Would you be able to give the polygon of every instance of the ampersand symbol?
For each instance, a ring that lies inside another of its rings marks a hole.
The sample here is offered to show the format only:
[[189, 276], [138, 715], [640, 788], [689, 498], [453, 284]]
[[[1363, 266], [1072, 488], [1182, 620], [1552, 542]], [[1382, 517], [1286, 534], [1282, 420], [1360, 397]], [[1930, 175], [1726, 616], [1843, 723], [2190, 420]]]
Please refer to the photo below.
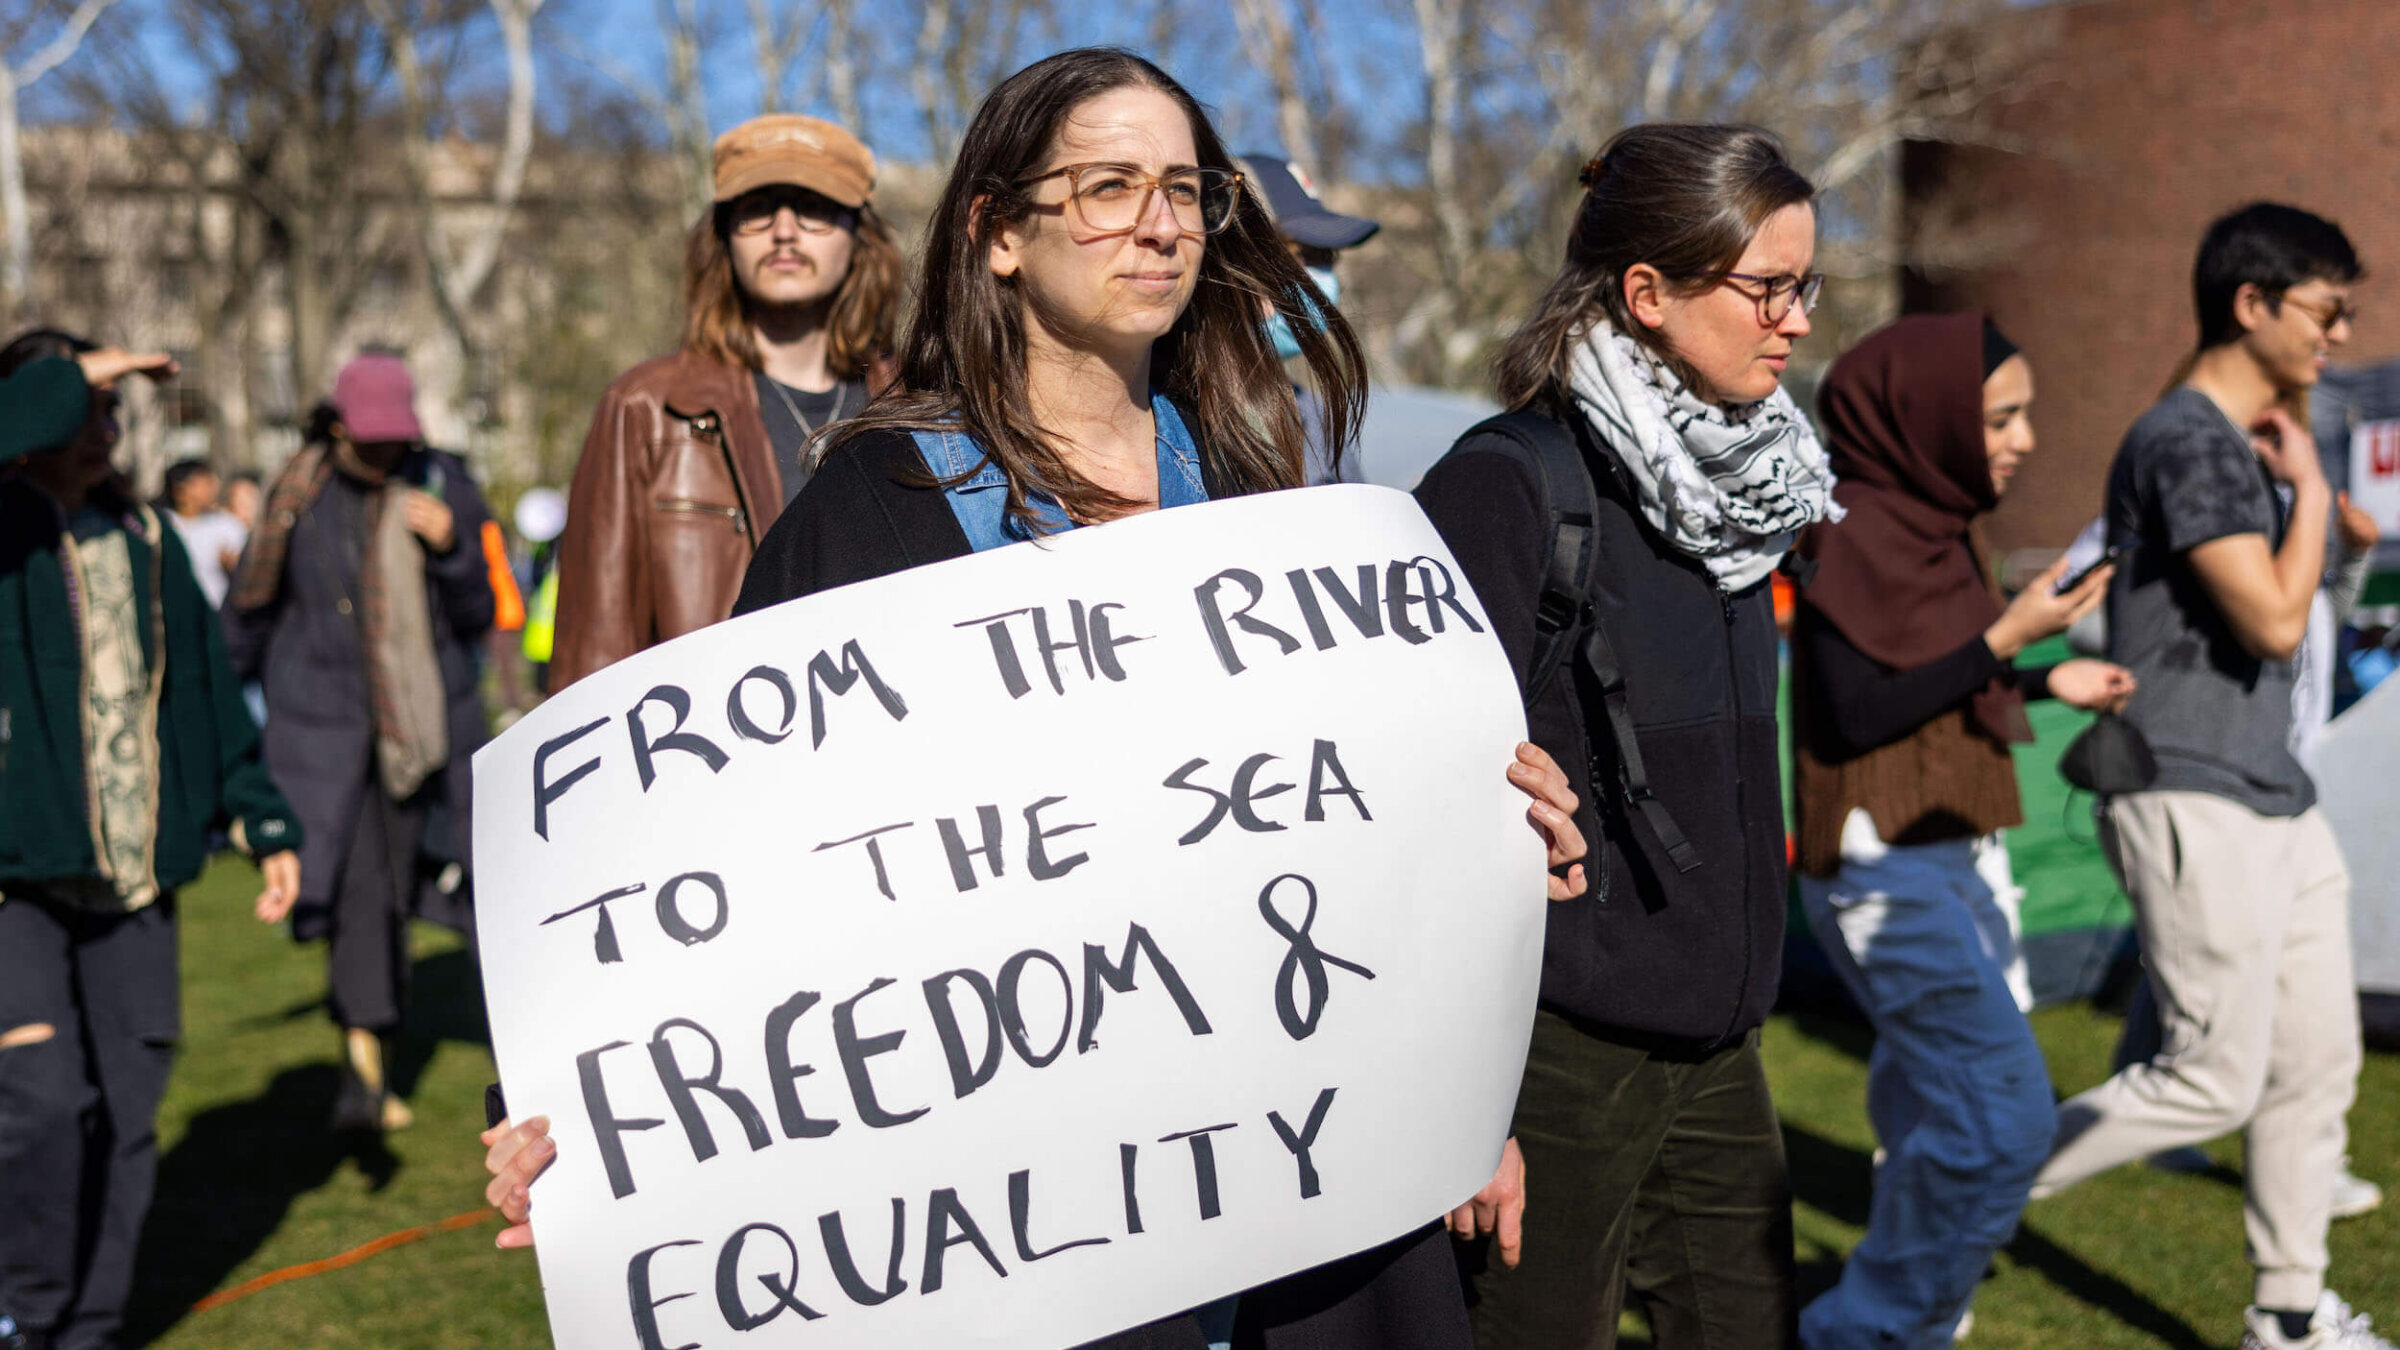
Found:
[[[1328, 998], [1328, 979], [1324, 968], [1328, 963], [1372, 981], [1376, 976], [1368, 968], [1322, 951], [1309, 935], [1317, 913], [1318, 893], [1313, 883], [1299, 874], [1284, 874], [1271, 880], [1259, 895], [1259, 909], [1267, 925], [1290, 944], [1277, 975], [1276, 1002], [1278, 1015], [1287, 1034], [1296, 1040], [1303, 1040], [1315, 1032]], [[1277, 888], [1288, 882], [1296, 882], [1306, 891], [1306, 909], [1297, 929], [1276, 910], [1273, 899]], [[1295, 999], [1295, 975], [1306, 981], [1308, 1008], [1303, 1016]]]

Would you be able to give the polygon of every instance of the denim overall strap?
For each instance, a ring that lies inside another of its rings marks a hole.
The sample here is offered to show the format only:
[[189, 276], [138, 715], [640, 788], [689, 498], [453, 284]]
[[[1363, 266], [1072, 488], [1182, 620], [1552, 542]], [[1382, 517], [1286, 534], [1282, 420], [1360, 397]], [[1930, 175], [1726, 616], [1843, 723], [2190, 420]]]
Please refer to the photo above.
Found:
[[[918, 431], [911, 434], [929, 470], [938, 478], [967, 477], [944, 490], [945, 497], [973, 552], [1024, 541], [1029, 535], [1006, 515], [1007, 477], [970, 436], [956, 431]], [[1152, 405], [1157, 426], [1157, 465], [1160, 509], [1208, 501], [1195, 443], [1173, 404], [1163, 395], [1153, 394]], [[1029, 503], [1038, 519], [1055, 531], [1074, 527], [1053, 500], [1036, 494]]]

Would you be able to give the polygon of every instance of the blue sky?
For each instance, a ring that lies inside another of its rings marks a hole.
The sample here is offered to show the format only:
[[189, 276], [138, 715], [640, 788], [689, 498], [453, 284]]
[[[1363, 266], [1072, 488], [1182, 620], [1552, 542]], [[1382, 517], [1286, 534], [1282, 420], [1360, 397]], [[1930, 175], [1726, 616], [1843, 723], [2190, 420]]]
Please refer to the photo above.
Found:
[[[545, 121], [553, 127], [567, 114], [569, 84], [610, 88], [612, 70], [661, 87], [667, 55], [653, 0], [550, 0], [536, 24]], [[1175, 50], [1148, 53], [1168, 67], [1214, 110], [1221, 130], [1241, 149], [1274, 149], [1278, 140], [1263, 78], [1239, 47], [1228, 6], [1209, 0], [1180, 0]], [[1415, 117], [1417, 55], [1412, 28], [1380, 0], [1334, 0], [1327, 8], [1327, 28], [1340, 38], [1340, 68], [1332, 72], [1351, 107], [1373, 99], [1384, 134]], [[700, 0], [719, 32], [706, 60], [712, 130], [721, 130], [759, 111], [762, 102], [743, 0]], [[203, 84], [203, 61], [183, 48], [167, 0], [121, 0], [110, 21], [142, 51], [173, 95], [189, 99]], [[1075, 4], [1068, 0], [1058, 6], [1056, 36], [1027, 31], [1018, 51], [1026, 61], [1061, 47], [1108, 42], [1146, 49], [1154, 12], [1148, 7]], [[867, 137], [888, 157], [913, 160], [926, 153], [923, 129], [906, 85], [888, 76], [863, 88]], [[876, 51], [906, 53], [914, 37], [914, 7], [866, 1], [860, 21]], [[466, 34], [467, 70], [489, 90], [501, 79], [498, 33], [488, 15], [479, 15]], [[806, 54], [785, 96], [785, 105], [824, 115], [832, 113]], [[63, 83], [55, 78], [28, 94], [26, 113], [37, 120], [66, 114]], [[808, 0], [778, 0], [786, 13], [817, 14]], [[43, 41], [51, 30], [44, 26], [31, 39]]]

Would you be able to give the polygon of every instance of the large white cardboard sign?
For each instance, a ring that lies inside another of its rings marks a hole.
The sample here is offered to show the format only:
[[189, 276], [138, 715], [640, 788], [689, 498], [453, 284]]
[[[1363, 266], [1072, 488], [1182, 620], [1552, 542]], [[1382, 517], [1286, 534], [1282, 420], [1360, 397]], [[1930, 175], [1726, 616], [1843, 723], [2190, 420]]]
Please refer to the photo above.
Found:
[[1348, 485], [1176, 509], [837, 589], [691, 634], [578, 681], [475, 757], [480, 944], [495, 1048], [512, 1111], [550, 1117], [559, 1157], [534, 1191], [538, 1259], [560, 1347], [1069, 1347], [1381, 1243], [1429, 1221], [1488, 1181], [1505, 1133], [1530, 1031], [1545, 906], [1541, 848], [1505, 772], [1525, 726], [1508, 665], [1458, 567], [1410, 497]]

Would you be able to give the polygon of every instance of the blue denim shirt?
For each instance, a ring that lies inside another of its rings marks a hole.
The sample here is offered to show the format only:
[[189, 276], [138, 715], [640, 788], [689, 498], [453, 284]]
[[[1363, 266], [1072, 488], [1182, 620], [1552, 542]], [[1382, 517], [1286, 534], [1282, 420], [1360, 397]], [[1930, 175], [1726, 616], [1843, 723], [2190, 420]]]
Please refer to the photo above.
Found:
[[[929, 470], [939, 478], [968, 477], [945, 489], [945, 496], [973, 551], [979, 552], [1030, 539], [1023, 525], [1007, 517], [1006, 475], [974, 439], [962, 432], [918, 432], [911, 433]], [[1157, 468], [1160, 510], [1208, 501], [1195, 443], [1173, 404], [1164, 394], [1153, 394], [1152, 405], [1157, 427]], [[1028, 502], [1035, 516], [1054, 530], [1075, 527], [1054, 500], [1037, 494]]]

